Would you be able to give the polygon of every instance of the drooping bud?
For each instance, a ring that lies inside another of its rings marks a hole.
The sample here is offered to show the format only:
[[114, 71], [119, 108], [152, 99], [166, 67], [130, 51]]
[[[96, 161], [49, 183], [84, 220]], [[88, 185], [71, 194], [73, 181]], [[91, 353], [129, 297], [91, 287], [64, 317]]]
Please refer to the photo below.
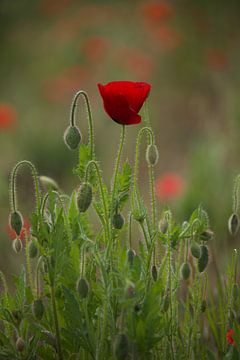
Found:
[[155, 144], [149, 144], [146, 151], [146, 160], [148, 164], [148, 165], [155, 166], [157, 164], [159, 157], [159, 155], [158, 150]]
[[32, 305], [32, 310], [33, 314], [36, 319], [41, 320], [43, 316], [45, 308], [44, 307], [43, 303], [41, 299], [37, 299], [36, 301], [35, 299]]
[[118, 335], [114, 343], [114, 355], [116, 359], [117, 360], [126, 360], [128, 356], [129, 350], [129, 344], [127, 336], [123, 333]]
[[77, 197], [77, 205], [80, 213], [86, 212], [90, 205], [92, 201], [92, 188], [90, 184], [85, 182], [83, 183], [82, 183], [78, 190]]
[[124, 223], [124, 217], [119, 213], [117, 213], [113, 215], [112, 223], [114, 228], [116, 229], [120, 229], [119, 230], [123, 227]]
[[89, 291], [89, 285], [86, 279], [84, 278], [79, 278], [78, 282], [77, 283], [77, 291], [80, 297], [80, 298], [84, 299], [87, 298]]
[[127, 260], [130, 267], [132, 267], [134, 259], [134, 258], [136, 255], [135, 251], [131, 249], [130, 248], [127, 252]]
[[166, 218], [161, 218], [163, 219], [160, 219], [158, 226], [159, 227], [159, 231], [164, 234], [167, 232], [168, 228], [168, 220], [167, 222]]
[[191, 244], [190, 249], [192, 256], [196, 258], [197, 259], [199, 259], [201, 255], [201, 248], [194, 240]]
[[207, 246], [203, 245], [201, 245], [201, 255], [199, 259], [198, 260], [198, 269], [200, 273], [204, 271], [206, 268], [208, 264], [209, 258], [208, 250]]
[[15, 231], [18, 236], [20, 235], [23, 225], [23, 219], [21, 213], [19, 211], [15, 211], [11, 213], [9, 219], [9, 224], [11, 228]]
[[28, 249], [29, 253], [29, 257], [32, 259], [38, 256], [38, 247], [37, 247], [34, 239], [33, 239], [29, 242]]
[[204, 313], [205, 312], [207, 307], [207, 303], [205, 299], [203, 299], [201, 303], [201, 307], [199, 308], [201, 308], [201, 312]]
[[233, 213], [230, 217], [228, 221], [228, 226], [229, 232], [232, 236], [236, 236], [237, 232], [238, 233], [240, 225], [240, 223], [238, 215], [235, 213]]
[[235, 302], [238, 298], [239, 296], [239, 288], [238, 284], [234, 283], [232, 287], [232, 297]]
[[180, 271], [182, 279], [184, 280], [188, 280], [190, 276], [191, 272], [190, 264], [188, 262], [184, 262], [181, 267]]
[[157, 269], [155, 265], [153, 265], [151, 271], [152, 277], [155, 282], [157, 281], [158, 273], [157, 274]]
[[211, 230], [207, 229], [208, 230], [203, 231], [200, 236], [201, 240], [205, 241], [209, 241], [212, 240], [214, 234], [213, 233]]
[[21, 242], [20, 238], [17, 237], [13, 242], [12, 246], [14, 251], [17, 253], [21, 252], [22, 248], [22, 240]]
[[53, 179], [47, 176], [40, 176], [39, 178], [40, 182], [44, 188], [46, 188], [48, 190], [54, 190], [58, 191], [59, 189], [59, 187], [56, 181]]
[[64, 137], [64, 141], [70, 150], [76, 150], [78, 147], [82, 139], [82, 136], [80, 130], [75, 126], [70, 126], [65, 130]]
[[16, 347], [17, 351], [22, 352], [25, 348], [25, 341], [20, 337], [18, 337], [16, 341]]

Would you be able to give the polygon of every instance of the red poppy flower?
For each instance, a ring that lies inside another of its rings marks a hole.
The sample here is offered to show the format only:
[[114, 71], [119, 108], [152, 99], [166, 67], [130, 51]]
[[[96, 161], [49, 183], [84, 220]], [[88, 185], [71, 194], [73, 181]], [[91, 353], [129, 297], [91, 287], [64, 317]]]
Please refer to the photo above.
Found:
[[165, 20], [172, 16], [174, 12], [174, 10], [172, 6], [166, 2], [155, 2], [145, 3], [142, 6], [142, 12], [147, 21], [156, 22], [160, 21]]
[[233, 338], [234, 332], [234, 330], [233, 329], [229, 329], [229, 330], [226, 335], [227, 340], [230, 345], [235, 345], [235, 342]]
[[105, 85], [99, 84], [98, 85], [99, 90], [103, 100], [104, 108], [108, 115], [116, 122], [123, 125], [128, 125], [137, 124], [141, 122], [141, 117], [138, 113], [143, 105], [150, 91], [151, 87], [150, 85], [144, 82], [118, 81], [114, 81]]
[[0, 103], [0, 130], [2, 129], [6, 129], [10, 127], [15, 123], [16, 117], [16, 113], [12, 106], [9, 105], [4, 103]]
[[156, 184], [156, 193], [158, 198], [161, 199], [167, 199], [175, 197], [181, 195], [184, 185], [183, 180], [178, 174], [172, 173], [165, 173], [157, 179]]
[[[25, 230], [28, 234], [30, 230], [30, 226], [31, 227], [29, 222], [26, 218], [25, 220], [24, 218], [23, 225], [19, 238], [23, 241], [25, 238]], [[15, 231], [12, 229], [11, 229], [10, 225], [8, 225], [7, 230], [8, 235], [14, 240], [17, 236]]]
[[223, 50], [219, 49], [209, 49], [207, 52], [207, 56], [206, 58], [208, 66], [214, 70], [219, 71], [224, 70], [228, 64], [228, 59], [226, 55]]

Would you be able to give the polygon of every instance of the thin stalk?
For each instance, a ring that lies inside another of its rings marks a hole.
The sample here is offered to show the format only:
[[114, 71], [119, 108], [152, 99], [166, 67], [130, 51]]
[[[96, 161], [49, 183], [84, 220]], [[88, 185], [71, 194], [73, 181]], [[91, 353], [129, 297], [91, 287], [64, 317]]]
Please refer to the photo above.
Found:
[[29, 254], [29, 240], [28, 236], [25, 230], [25, 234], [26, 248], [25, 247], [26, 255], [26, 265], [27, 271], [29, 282], [30, 287], [33, 294], [34, 294], [35, 291], [34, 286], [32, 275], [31, 262]]
[[50, 279], [50, 284], [51, 296], [52, 306], [54, 321], [56, 336], [56, 341], [58, 357], [59, 360], [63, 360], [62, 350], [61, 347], [60, 334], [58, 318], [56, 305], [55, 294], [55, 286], [53, 278], [51, 281]]

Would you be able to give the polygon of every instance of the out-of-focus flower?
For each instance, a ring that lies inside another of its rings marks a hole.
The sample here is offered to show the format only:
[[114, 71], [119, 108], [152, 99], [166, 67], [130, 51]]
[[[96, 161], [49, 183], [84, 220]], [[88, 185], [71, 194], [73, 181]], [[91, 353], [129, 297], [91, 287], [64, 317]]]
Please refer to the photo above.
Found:
[[11, 105], [4, 103], [0, 103], [0, 131], [3, 130], [7, 129], [11, 127], [15, 124], [16, 118], [16, 113], [14, 109]]
[[91, 36], [86, 39], [83, 43], [81, 49], [84, 54], [89, 61], [95, 62], [100, 60], [105, 56], [108, 46], [108, 41], [104, 37], [98, 36]]
[[228, 59], [226, 55], [223, 50], [214, 48], [216, 49], [208, 49], [206, 53], [206, 61], [208, 66], [214, 70], [220, 71], [225, 69], [228, 64]]
[[141, 11], [143, 15], [145, 20], [151, 22], [157, 22], [162, 21], [168, 19], [173, 15], [174, 11], [174, 10], [173, 6], [166, 2], [162, 2], [155, 1], [151, 2], [146, 2], [141, 5]]
[[168, 50], [173, 50], [178, 47], [181, 43], [182, 39], [178, 31], [169, 25], [162, 24], [162, 25], [151, 27], [149, 27], [149, 31], [153, 38], [157, 41]]
[[123, 125], [130, 125], [137, 124], [141, 122], [141, 117], [138, 113], [143, 105], [150, 91], [151, 87], [150, 85], [144, 82], [120, 81], [114, 81], [104, 85], [98, 84], [99, 91], [101, 95], [103, 100], [104, 108], [108, 115], [116, 122]]
[[[28, 220], [24, 218], [23, 225], [21, 232], [19, 236], [20, 240], [23, 241], [25, 237], [25, 232], [29, 233], [30, 229], [30, 224]], [[17, 236], [15, 231], [8, 225], [7, 230], [7, 232], [10, 238], [14, 240]]]
[[57, 15], [65, 10], [67, 6], [71, 4], [74, 1], [70, 0], [42, 0], [39, 5], [40, 12], [45, 15], [49, 16], [50, 15]]
[[156, 194], [159, 199], [168, 199], [176, 197], [182, 194], [184, 187], [184, 182], [181, 176], [175, 173], [166, 173], [160, 176], [157, 178], [155, 186], [156, 188]]
[[235, 345], [235, 342], [233, 338], [234, 333], [234, 329], [229, 329], [226, 335], [227, 340], [230, 345]]

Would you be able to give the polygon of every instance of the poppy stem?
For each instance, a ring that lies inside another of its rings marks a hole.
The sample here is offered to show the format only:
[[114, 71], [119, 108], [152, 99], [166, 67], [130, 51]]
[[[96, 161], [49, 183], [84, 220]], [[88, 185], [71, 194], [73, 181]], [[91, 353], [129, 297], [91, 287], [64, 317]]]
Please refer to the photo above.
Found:
[[94, 140], [93, 125], [93, 121], [91, 108], [90, 103], [88, 96], [86, 92], [82, 90], [79, 90], [74, 96], [71, 107], [70, 116], [70, 124], [71, 126], [75, 126], [76, 122], [75, 116], [78, 98], [81, 96], [84, 98], [87, 110], [88, 118], [89, 134], [90, 154], [91, 159], [93, 158], [94, 154]]

